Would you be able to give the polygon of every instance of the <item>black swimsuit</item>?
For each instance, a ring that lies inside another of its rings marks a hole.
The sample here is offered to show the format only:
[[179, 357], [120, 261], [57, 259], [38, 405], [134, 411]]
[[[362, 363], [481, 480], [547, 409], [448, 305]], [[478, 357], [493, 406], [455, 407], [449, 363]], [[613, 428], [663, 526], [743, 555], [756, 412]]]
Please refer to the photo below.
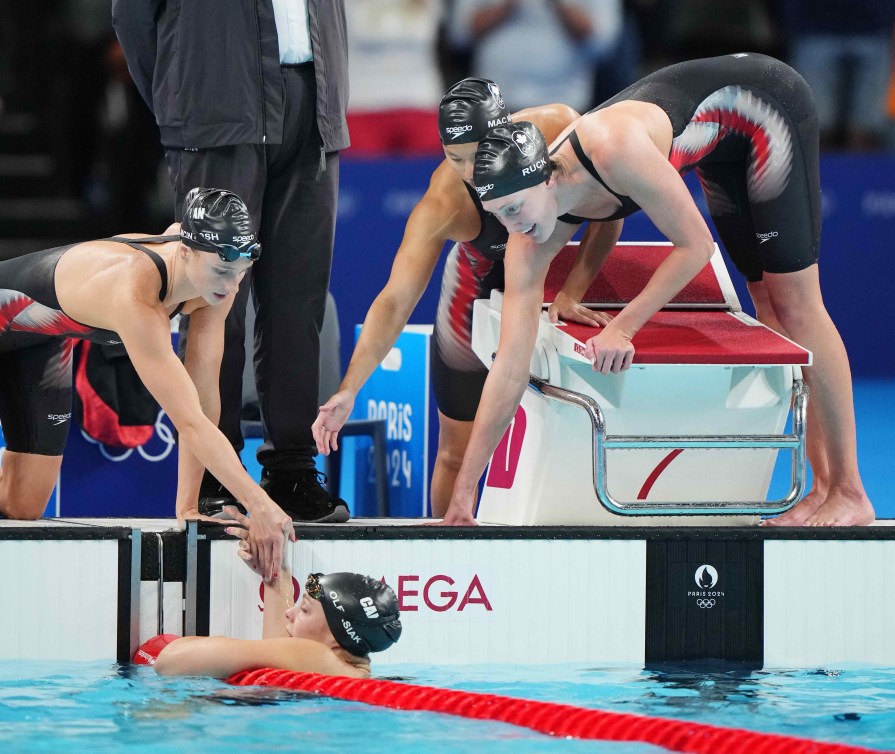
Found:
[[[764, 271], [782, 273], [805, 269], [817, 261], [820, 236], [820, 193], [817, 118], [812, 95], [805, 81], [795, 70], [773, 58], [749, 52], [691, 61], [666, 67], [644, 78], [590, 112], [597, 111], [623, 101], [651, 102], [664, 110], [672, 124], [673, 140], [668, 159], [681, 175], [695, 169], [717, 232], [736, 266], [751, 281], [760, 280]], [[640, 209], [631, 199], [610, 189], [581, 149], [574, 132], [568, 137], [582, 165], [623, 205], [610, 216], [592, 220], [605, 221], [620, 219]], [[566, 214], [558, 219], [576, 224], [590, 219]]]
[[[77, 322], [62, 311], [56, 294], [55, 270], [62, 255], [78, 244], [69, 244], [0, 261], [0, 422], [7, 448], [16, 452], [61, 455], [67, 438], [71, 414], [72, 360], [73, 339], [80, 338], [103, 344], [121, 343], [116, 333]], [[143, 245], [178, 241], [180, 236], [159, 236], [137, 239], [117, 237], [104, 239], [125, 244], [146, 254], [156, 264], [160, 277], [159, 301], [163, 301], [169, 291], [167, 270], [161, 256]], [[184, 307], [182, 302], [170, 316], [174, 317]]]

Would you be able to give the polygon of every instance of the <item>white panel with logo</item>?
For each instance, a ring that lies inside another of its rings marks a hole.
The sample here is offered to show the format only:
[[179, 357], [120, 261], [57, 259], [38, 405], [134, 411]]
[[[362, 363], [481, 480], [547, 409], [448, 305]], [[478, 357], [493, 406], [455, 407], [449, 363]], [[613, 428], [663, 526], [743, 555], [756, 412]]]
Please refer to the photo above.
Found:
[[[595, 399], [603, 411], [607, 436], [780, 435], [786, 426], [798, 364], [809, 364], [811, 354], [743, 314], [718, 249], [698, 278], [639, 332], [634, 367], [618, 374], [597, 374], [583, 353], [586, 340], [600, 333], [597, 328], [551, 323], [542, 315], [530, 370], [549, 384]], [[516, 525], [539, 524], [669, 525], [669, 516], [620, 515], [601, 505], [595, 492], [593, 431], [589, 415], [578, 406], [557, 401], [529, 387], [513, 420], [491, 459], [478, 512], [479, 521]], [[648, 508], [651, 501], [680, 502], [673, 524], [718, 525], [756, 524], [757, 515], [685, 516], [687, 504], [700, 501], [765, 501], [778, 452], [775, 448], [723, 450], [691, 449], [608, 449], [606, 483], [612, 498]], [[618, 245], [592, 288], [596, 308], [617, 310], [636, 294], [671, 248], [668, 244]], [[499, 339], [502, 295], [495, 291], [490, 299], [474, 302], [472, 349], [489, 367]], [[573, 244], [555, 259], [546, 287], [546, 303], [560, 286], [577, 250]]]
[[[294, 550], [293, 567], [296, 595], [308, 572], [354, 571], [385, 579], [398, 594], [403, 630], [399, 643], [375, 658], [376, 665], [402, 663], [435, 663], [439, 664], [596, 662], [641, 667], [644, 661], [645, 621], [645, 542], [628, 540], [425, 540], [304, 540]], [[237, 560], [234, 541], [211, 542], [210, 633], [249, 638], [261, 637], [263, 599], [260, 579]]]

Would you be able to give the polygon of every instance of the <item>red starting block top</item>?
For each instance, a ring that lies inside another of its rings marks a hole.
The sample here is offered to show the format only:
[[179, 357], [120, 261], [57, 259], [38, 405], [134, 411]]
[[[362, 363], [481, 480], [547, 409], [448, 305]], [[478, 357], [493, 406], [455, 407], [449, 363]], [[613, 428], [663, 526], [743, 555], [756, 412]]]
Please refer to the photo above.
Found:
[[[757, 322], [749, 323], [728, 312], [720, 311], [660, 311], [633, 338], [635, 349], [634, 364], [800, 365], [809, 366], [811, 362], [810, 352]], [[582, 344], [599, 333], [599, 328], [572, 323], [567, 323], [559, 329]]]
[[[583, 302], [609, 307], [625, 305], [641, 292], [657, 267], [674, 250], [670, 244], [618, 244], [610, 254], [597, 277], [586, 292]], [[676, 305], [704, 306], [709, 305], [730, 308], [730, 301], [717, 278], [720, 273], [724, 276], [732, 295], [732, 288], [726, 271], [721, 264], [720, 272], [710, 262], [700, 272], [669, 304]], [[560, 251], [551, 264], [545, 283], [544, 303], [553, 303], [556, 295], [562, 287], [578, 253], [578, 244], [570, 244]]]

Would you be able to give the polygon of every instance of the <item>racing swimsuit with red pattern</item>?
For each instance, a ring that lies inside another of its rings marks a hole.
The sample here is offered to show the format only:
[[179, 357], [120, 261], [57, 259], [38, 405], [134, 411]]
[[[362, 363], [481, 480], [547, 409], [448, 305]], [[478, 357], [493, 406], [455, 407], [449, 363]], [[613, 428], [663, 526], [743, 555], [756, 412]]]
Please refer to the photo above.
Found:
[[[26, 254], [0, 262], [0, 423], [7, 448], [16, 452], [61, 455], [68, 434], [72, 402], [72, 352], [74, 340], [80, 338], [103, 344], [121, 343], [117, 333], [84, 325], [65, 314], [60, 307], [55, 288], [55, 270], [61, 256], [78, 244], [71, 244]], [[148, 255], [157, 266], [161, 279], [159, 299], [164, 300], [168, 289], [167, 271], [161, 256], [142, 245], [180, 240], [178, 236], [161, 236], [134, 240], [115, 237], [107, 240], [123, 243]]]
[[[751, 281], [761, 280], [763, 272], [785, 273], [804, 269], [817, 262], [821, 222], [817, 118], [813, 98], [807, 83], [794, 69], [771, 57], [747, 52], [674, 64], [645, 77], [590, 112], [624, 101], [650, 102], [664, 109], [673, 126], [673, 141], [668, 159], [682, 175], [695, 169], [702, 187], [708, 209], [725, 249], [738, 269]], [[636, 203], [609, 187], [583, 152], [574, 131], [567, 136], [583, 166], [620, 201], [621, 207], [608, 217], [590, 219], [566, 214], [558, 218], [566, 222], [607, 221], [625, 217], [640, 209]]]
[[474, 189], [464, 184], [479, 215], [481, 226], [480, 233], [472, 240], [455, 244], [450, 251], [446, 260], [434, 331], [434, 341], [430, 361], [434, 393], [439, 410], [448, 417], [460, 421], [473, 421], [488, 372], [471, 348], [472, 306], [476, 299], [489, 297], [491, 290], [504, 288], [504, 259], [508, 234], [505, 228], [494, 215], [484, 210]]

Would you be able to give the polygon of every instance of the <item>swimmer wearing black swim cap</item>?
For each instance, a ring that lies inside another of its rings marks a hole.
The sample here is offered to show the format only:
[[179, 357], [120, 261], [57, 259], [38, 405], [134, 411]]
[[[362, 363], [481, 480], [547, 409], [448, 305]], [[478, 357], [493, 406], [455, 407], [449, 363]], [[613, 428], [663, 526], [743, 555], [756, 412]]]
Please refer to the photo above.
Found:
[[255, 262], [259, 258], [261, 250], [250, 214], [243, 200], [235, 193], [221, 189], [196, 187], [185, 196], [180, 233], [182, 242], [189, 247], [197, 250], [215, 253], [224, 261], [231, 262], [243, 257]]
[[397, 598], [391, 587], [368, 576], [347, 572], [340, 572], [326, 575], [317, 573], [308, 575], [305, 586], [306, 594], [322, 604], [327, 623], [335, 639], [342, 647], [355, 656], [363, 657], [371, 653], [385, 650], [398, 640], [402, 631]]
[[492, 129], [481, 139], [476, 153], [474, 173], [474, 183], [479, 196], [483, 202], [509, 195], [544, 182], [551, 177], [551, 163], [547, 145], [542, 134], [532, 123], [523, 121]]
[[446, 92], [440, 103], [438, 117], [438, 127], [443, 145], [464, 144], [480, 141], [486, 132], [492, 128], [511, 123], [510, 111], [505, 104], [498, 85], [489, 79], [470, 77], [455, 84]]
[[[400, 638], [402, 631], [397, 595], [387, 584], [372, 577], [353, 572], [315, 573], [308, 574], [300, 600], [294, 601], [299, 588], [290, 570], [291, 557], [288, 553], [279, 566], [278, 575], [263, 585], [263, 616], [262, 639], [239, 639], [222, 636], [155, 639], [142, 648], [141, 658], [161, 675], [205, 675], [224, 678], [242, 670], [265, 667], [338, 676], [366, 677], [370, 675], [370, 654], [388, 649]], [[235, 509], [229, 507], [226, 511], [237, 524], [224, 530], [239, 540], [235, 553], [255, 574], [259, 573], [258, 562], [248, 544], [245, 526], [250, 520]]]

